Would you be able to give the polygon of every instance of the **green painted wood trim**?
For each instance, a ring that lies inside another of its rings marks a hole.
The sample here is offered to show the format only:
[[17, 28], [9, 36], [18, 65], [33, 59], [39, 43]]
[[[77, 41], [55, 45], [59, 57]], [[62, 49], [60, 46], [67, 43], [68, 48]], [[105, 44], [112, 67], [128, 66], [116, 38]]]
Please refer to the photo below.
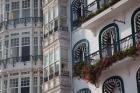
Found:
[[136, 77], [137, 89], [138, 93], [140, 93], [140, 86], [138, 82], [139, 82], [138, 79], [138, 71], [140, 71], [140, 68], [139, 68], [136, 73]]
[[135, 26], [135, 17], [140, 10], [140, 7], [136, 9], [133, 13], [131, 19], [132, 32], [133, 43], [134, 47], [136, 44], [135, 35], [136, 31]]
[[106, 80], [105, 81], [103, 84], [102, 89], [102, 93], [104, 93], [103, 88], [103, 87], [108, 80], [113, 79], [119, 79], [121, 82], [122, 87], [121, 85], [122, 89], [122, 93], [125, 93], [123, 80], [120, 76], [113, 76], [111, 77]]
[[117, 34], [117, 43], [118, 47], [117, 45], [119, 52], [120, 50], [120, 42], [119, 29], [118, 25], [116, 23], [112, 23], [106, 26], [100, 31], [99, 36], [99, 48], [100, 54], [100, 58], [102, 58], [102, 53], [101, 49], [102, 51], [101, 44], [101, 37], [103, 32], [110, 27], [114, 26], [116, 28]]
[[88, 48], [87, 46], [88, 51], [88, 55], [90, 50], [89, 43], [90, 42], [86, 39], [83, 39], [79, 41], [78, 41], [74, 46], [72, 50], [72, 60], [73, 62], [71, 63], [74, 63], [74, 51], [77, 45], [83, 42], [86, 42], [88, 45], [87, 44]]
[[[86, 92], [87, 93], [91, 93], [91, 90], [88, 88], [84, 88], [79, 90], [78, 89], [77, 93], [81, 93], [81, 91], [87, 91]], [[84, 93], [85, 93], [85, 92], [84, 92]]]

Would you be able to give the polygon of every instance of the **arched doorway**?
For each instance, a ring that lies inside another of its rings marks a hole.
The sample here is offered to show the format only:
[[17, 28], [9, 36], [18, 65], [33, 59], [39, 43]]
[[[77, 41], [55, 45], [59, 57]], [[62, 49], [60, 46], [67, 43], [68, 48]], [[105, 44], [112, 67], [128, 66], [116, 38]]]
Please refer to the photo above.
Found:
[[91, 90], [88, 88], [85, 88], [81, 89], [78, 91], [76, 92], [79, 93], [91, 93]]
[[119, 29], [117, 25], [118, 24], [113, 23], [108, 25], [102, 29], [99, 35], [99, 43], [100, 55], [101, 59], [103, 57], [109, 57], [113, 55], [113, 54], [118, 52], [119, 51], [120, 51], [119, 36]]
[[136, 78], [137, 84], [138, 93], [140, 93], [140, 68], [139, 68], [136, 74]]
[[131, 21], [132, 29], [133, 43], [134, 46], [135, 44], [140, 42], [140, 7], [137, 9], [136, 9], [132, 15]]
[[74, 45], [73, 52], [73, 61], [74, 63], [81, 62], [85, 61], [85, 55], [86, 57], [89, 53], [89, 44], [88, 40], [84, 39], [79, 41]]
[[106, 80], [103, 84], [103, 86], [102, 93], [125, 93], [124, 90], [124, 85], [122, 80], [121, 77], [117, 76], [114, 76]]

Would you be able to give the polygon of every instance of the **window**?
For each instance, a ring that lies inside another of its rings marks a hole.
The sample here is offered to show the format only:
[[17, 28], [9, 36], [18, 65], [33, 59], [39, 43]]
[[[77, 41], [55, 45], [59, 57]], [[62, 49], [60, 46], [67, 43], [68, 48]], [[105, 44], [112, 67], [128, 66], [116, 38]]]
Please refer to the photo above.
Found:
[[100, 33], [99, 36], [99, 45], [100, 53], [100, 57], [109, 57], [113, 55], [113, 54], [118, 52], [119, 51], [120, 51], [119, 36], [119, 31], [118, 26], [114, 23], [112, 24], [110, 24], [103, 28]]
[[40, 77], [40, 93], [42, 93], [42, 87], [43, 81], [43, 77]]
[[124, 93], [124, 88], [123, 79], [122, 81], [121, 77], [117, 76], [112, 76], [114, 77], [111, 77], [104, 82], [103, 85], [103, 89], [102, 87], [103, 91], [102, 89], [103, 93]]
[[37, 93], [38, 81], [38, 77], [34, 77], [33, 80], [33, 93]]
[[9, 40], [5, 40], [4, 45], [4, 59], [8, 58], [8, 50], [9, 44]]
[[30, 78], [28, 77], [23, 77], [25, 78], [21, 78], [21, 93], [29, 93], [30, 89]]
[[55, 48], [54, 60], [57, 61], [60, 59], [60, 55], [59, 48]]
[[19, 9], [19, 1], [17, 2], [12, 2], [12, 10]]
[[4, 79], [3, 82], [3, 93], [7, 93], [7, 79]]
[[11, 47], [18, 46], [19, 46], [19, 38], [14, 38], [16, 39], [11, 39]]
[[61, 16], [66, 16], [67, 14], [67, 7], [65, 6], [61, 6], [61, 14], [60, 12]]
[[49, 54], [48, 52], [45, 56], [44, 61], [44, 66], [46, 67], [49, 63]]
[[5, 11], [9, 11], [10, 10], [10, 6], [11, 5], [7, 4], [5, 6]]
[[17, 2], [12, 2], [12, 9], [11, 7], [12, 11], [12, 13], [11, 11], [12, 15], [12, 19], [16, 19], [19, 18], [19, 1]]
[[29, 8], [30, 6], [30, 0], [22, 0], [22, 8]]
[[38, 0], [34, 0], [34, 8], [38, 7]]
[[85, 88], [80, 90], [76, 93], [91, 93], [91, 90], [87, 88]]
[[48, 81], [48, 68], [44, 68], [44, 82]]
[[30, 17], [30, 9], [22, 9], [22, 15], [23, 19], [25, 17]]
[[30, 37], [26, 37], [22, 38], [22, 61], [24, 62], [25, 61], [29, 61], [30, 59]]
[[13, 57], [19, 57], [19, 38], [13, 38], [15, 39], [11, 39], [11, 52], [10, 56]]
[[[55, 18], [58, 17], [58, 6], [55, 6], [54, 9], [54, 16]], [[64, 11], [63, 10], [63, 12], [64, 12]]]
[[23, 46], [30, 45], [30, 37], [26, 37], [22, 38], [22, 44]]
[[59, 62], [55, 63], [55, 76], [58, 76], [59, 74]]
[[81, 62], [85, 60], [85, 55], [86, 57], [89, 53], [89, 45], [88, 41], [84, 39], [85, 40], [82, 40], [76, 43], [73, 49], [73, 59], [74, 63]]
[[132, 29], [133, 41], [133, 45], [135, 45], [135, 44], [140, 42], [140, 8], [139, 8], [135, 10], [132, 16], [132, 20], [131, 18], [132, 22], [131, 20], [132, 25]]
[[48, 12], [46, 12], [45, 15], [44, 19], [46, 20], [44, 21], [46, 25], [48, 22]]
[[49, 63], [52, 63], [54, 59], [53, 51], [52, 49], [49, 53]]
[[[139, 8], [135, 10], [132, 16], [131, 22], [132, 24], [132, 29], [133, 41], [133, 45], [135, 45], [135, 44], [140, 42], [140, 6]], [[138, 93], [140, 93], [140, 67], [136, 73], [136, 77], [137, 87]]]
[[49, 73], [50, 71], [49, 75], [49, 79], [52, 79], [54, 74], [54, 65], [51, 65], [49, 69]]
[[18, 93], [18, 78], [14, 79], [10, 79], [10, 93]]
[[38, 0], [34, 0], [34, 16], [37, 17], [38, 17]]
[[[34, 48], [33, 52], [34, 50], [34, 55], [37, 56], [38, 54], [38, 37], [34, 37]], [[36, 59], [37, 59], [37, 58], [36, 57]]]
[[30, 0], [22, 0], [22, 17], [30, 17]]
[[34, 45], [38, 45], [38, 37], [34, 37]]

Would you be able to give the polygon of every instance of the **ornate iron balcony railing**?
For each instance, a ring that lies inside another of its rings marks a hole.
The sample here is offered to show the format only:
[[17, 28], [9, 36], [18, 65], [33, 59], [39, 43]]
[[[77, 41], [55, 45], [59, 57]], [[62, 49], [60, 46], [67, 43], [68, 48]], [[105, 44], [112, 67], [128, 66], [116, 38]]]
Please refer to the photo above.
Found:
[[[18, 57], [14, 57], [5, 59], [1, 59], [0, 62], [0, 66], [3, 66], [5, 69], [8, 65], [12, 65], [13, 67], [18, 63], [23, 63], [25, 66], [27, 62], [30, 61], [35, 62], [35, 66], [38, 60], [43, 61], [43, 55], [36, 55], [34, 56], [28, 56]], [[28, 59], [27, 60], [23, 60], [26, 58], [28, 57]]]
[[8, 27], [11, 27], [16, 28], [16, 26], [20, 24], [26, 26], [31, 23], [32, 24], [34, 24], [36, 26], [39, 22], [42, 26], [43, 24], [43, 17], [26, 17], [24, 18], [14, 19], [1, 22], [0, 25], [0, 30], [3, 28], [8, 29]]
[[[110, 57], [107, 55], [107, 51], [105, 47], [104, 49], [100, 50], [97, 51], [87, 56], [85, 56], [86, 63], [87, 62], [90, 64], [95, 64], [98, 60], [102, 59], [100, 58], [100, 54], [101, 52], [104, 58], [106, 57]], [[124, 51], [133, 46], [134, 46], [133, 37], [132, 33], [131, 35], [128, 36], [120, 40], [120, 51]], [[140, 40], [140, 38], [138, 38], [136, 37], [140, 34], [138, 33], [135, 34], [136, 38], [135, 36], [136, 40], [137, 45], [138, 44]], [[110, 48], [113, 48], [113, 45], [111, 45], [112, 47]], [[114, 55], [113, 53], [112, 55]]]
[[74, 27], [78, 27], [83, 23], [91, 18], [92, 18], [108, 8], [109, 7], [115, 4], [121, 0], [95, 0], [91, 3], [89, 5], [85, 4], [85, 1], [83, 0], [74, 0], [72, 3], [71, 7], [72, 7], [71, 11], [72, 13], [72, 17], [73, 15], [72, 20], [72, 26]]

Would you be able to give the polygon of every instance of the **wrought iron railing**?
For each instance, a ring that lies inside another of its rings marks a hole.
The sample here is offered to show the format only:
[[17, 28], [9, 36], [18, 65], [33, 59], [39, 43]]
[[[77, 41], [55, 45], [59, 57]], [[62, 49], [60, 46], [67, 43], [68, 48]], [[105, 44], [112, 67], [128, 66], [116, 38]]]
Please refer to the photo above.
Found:
[[72, 21], [73, 19], [72, 25], [73, 27], [77, 27], [81, 25], [83, 23], [91, 18], [92, 18], [109, 7], [115, 4], [121, 0], [95, 0], [91, 3], [88, 5], [83, 5], [84, 2], [82, 2], [79, 0], [74, 0], [72, 4], [72, 11], [73, 17]]
[[18, 63], [23, 63], [25, 66], [28, 61], [32, 61], [35, 62], [35, 66], [36, 64], [36, 63], [38, 60], [43, 61], [43, 55], [36, 55], [34, 56], [29, 56], [29, 59], [27, 60], [22, 60], [28, 57], [27, 56], [21, 57], [15, 57], [3, 59], [0, 60], [0, 66], [3, 66], [5, 69], [8, 65], [12, 65], [13, 67]]
[[[88, 62], [91, 64], [96, 64], [94, 63], [99, 62], [97, 61], [101, 59], [100, 56], [101, 52], [103, 57], [108, 57], [107, 50], [106, 48], [103, 49], [99, 50], [85, 57], [87, 63]], [[118, 51], [124, 51], [133, 46], [134, 46], [133, 39], [133, 35], [132, 34], [124, 38], [119, 41], [120, 43], [120, 50]], [[138, 33], [135, 34], [136, 42], [137, 43], [139, 43], [140, 39], [136, 37], [140, 34]], [[114, 49], [113, 44], [111, 48], [113, 49], [113, 47]], [[113, 55], [116, 53], [112, 54]]]
[[42, 26], [43, 24], [43, 17], [26, 17], [24, 18], [14, 19], [1, 22], [0, 25], [0, 30], [3, 28], [8, 29], [8, 27], [11, 27], [16, 28], [16, 26], [20, 24], [26, 26], [31, 23], [35, 25], [36, 26], [39, 22]]

